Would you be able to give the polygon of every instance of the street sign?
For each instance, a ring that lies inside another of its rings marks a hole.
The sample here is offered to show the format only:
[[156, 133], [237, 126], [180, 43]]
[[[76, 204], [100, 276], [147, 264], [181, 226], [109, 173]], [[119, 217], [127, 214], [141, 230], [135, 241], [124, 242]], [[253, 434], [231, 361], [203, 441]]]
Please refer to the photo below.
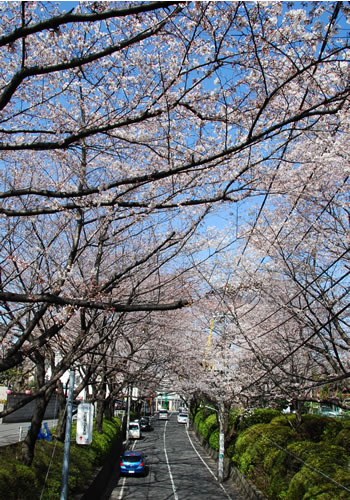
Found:
[[78, 405], [77, 416], [76, 441], [77, 444], [83, 445], [87, 445], [91, 444], [92, 440], [93, 422], [93, 405], [90, 403], [81, 403]]

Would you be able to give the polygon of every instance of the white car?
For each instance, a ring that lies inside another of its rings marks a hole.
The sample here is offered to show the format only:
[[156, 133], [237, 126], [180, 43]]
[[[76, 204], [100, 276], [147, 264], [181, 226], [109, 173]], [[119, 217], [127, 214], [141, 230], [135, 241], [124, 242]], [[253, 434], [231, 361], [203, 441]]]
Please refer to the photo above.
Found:
[[159, 420], [168, 420], [169, 417], [168, 412], [167, 410], [159, 410], [158, 417]]
[[187, 424], [188, 422], [188, 414], [186, 413], [179, 413], [177, 417], [177, 422], [180, 423]]
[[132, 439], [140, 439], [141, 437], [141, 430], [140, 425], [138, 421], [133, 421], [135, 422], [130, 422], [129, 427], [129, 438]]

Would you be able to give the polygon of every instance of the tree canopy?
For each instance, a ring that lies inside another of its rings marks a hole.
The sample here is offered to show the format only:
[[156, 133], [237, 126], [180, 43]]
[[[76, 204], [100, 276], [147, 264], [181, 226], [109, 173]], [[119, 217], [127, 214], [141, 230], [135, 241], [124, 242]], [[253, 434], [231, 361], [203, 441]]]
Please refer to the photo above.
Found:
[[[190, 388], [204, 373], [202, 344], [215, 313], [229, 318], [224, 345], [219, 333], [213, 335], [212, 356], [219, 360], [223, 349], [230, 360], [226, 367], [241, 367], [234, 380], [230, 374], [225, 381], [227, 398], [245, 398], [267, 387], [269, 393], [288, 395], [302, 389], [307, 394], [315, 385], [349, 378], [348, 276], [349, 272], [349, 69], [348, 4], [344, 2], [275, 3], [225, 2], [81, 2], [68, 11], [64, 2], [1, 2], [0, 45], [0, 223], [1, 238], [0, 283], [2, 352], [0, 370], [4, 372], [29, 361], [39, 365], [39, 358], [52, 361], [52, 380], [42, 379], [40, 394], [50, 391], [64, 370], [80, 359], [102, 367], [107, 356], [116, 361], [118, 376], [128, 370], [121, 364], [120, 347], [125, 341], [136, 358], [128, 362], [143, 365], [146, 351], [154, 364], [146, 365], [152, 379], [158, 366], [153, 353], [157, 344], [171, 372]], [[143, 340], [136, 340], [142, 330], [154, 333]], [[226, 222], [213, 227], [215, 214]], [[183, 370], [186, 352], [191, 361]]]

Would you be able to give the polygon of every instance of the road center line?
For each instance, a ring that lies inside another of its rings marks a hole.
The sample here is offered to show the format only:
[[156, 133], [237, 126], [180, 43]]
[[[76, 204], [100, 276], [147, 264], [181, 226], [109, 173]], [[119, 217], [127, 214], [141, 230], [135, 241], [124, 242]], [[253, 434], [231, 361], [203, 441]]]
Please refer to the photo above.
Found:
[[166, 433], [166, 429], [168, 421], [166, 421], [164, 426], [163, 437], [163, 442], [164, 450], [166, 461], [168, 468], [170, 479], [172, 486], [175, 500], [178, 500], [178, 496], [176, 490], [176, 489], [173, 478], [170, 465], [168, 458], [166, 447], [166, 441], [165, 437]]
[[[217, 481], [218, 481], [216, 476], [199, 453], [195, 447], [191, 438], [188, 431], [187, 427], [186, 425], [186, 430], [187, 436], [189, 440], [192, 447], [197, 455], [208, 470], [213, 476], [216, 480]], [[232, 498], [227, 492], [222, 484], [218, 482], [219, 485], [227, 497], [228, 498], [231, 500], [232, 500]]]

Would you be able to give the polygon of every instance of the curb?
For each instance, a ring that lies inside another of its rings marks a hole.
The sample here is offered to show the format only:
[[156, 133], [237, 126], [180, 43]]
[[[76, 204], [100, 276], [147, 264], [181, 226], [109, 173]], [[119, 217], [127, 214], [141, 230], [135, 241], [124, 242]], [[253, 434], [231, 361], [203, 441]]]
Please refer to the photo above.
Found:
[[[223, 485], [228, 488], [236, 495], [236, 499], [238, 500], [237, 494], [240, 494], [242, 500], [268, 500], [261, 491], [257, 489], [253, 483], [248, 479], [233, 465], [229, 459], [225, 459], [224, 464], [224, 471], [225, 479]], [[218, 460], [218, 452], [212, 449], [202, 437], [194, 426], [190, 426], [189, 432], [191, 432], [191, 436], [194, 437], [196, 442], [217, 465]], [[211, 467], [213, 471], [216, 476], [216, 471], [214, 467]]]

